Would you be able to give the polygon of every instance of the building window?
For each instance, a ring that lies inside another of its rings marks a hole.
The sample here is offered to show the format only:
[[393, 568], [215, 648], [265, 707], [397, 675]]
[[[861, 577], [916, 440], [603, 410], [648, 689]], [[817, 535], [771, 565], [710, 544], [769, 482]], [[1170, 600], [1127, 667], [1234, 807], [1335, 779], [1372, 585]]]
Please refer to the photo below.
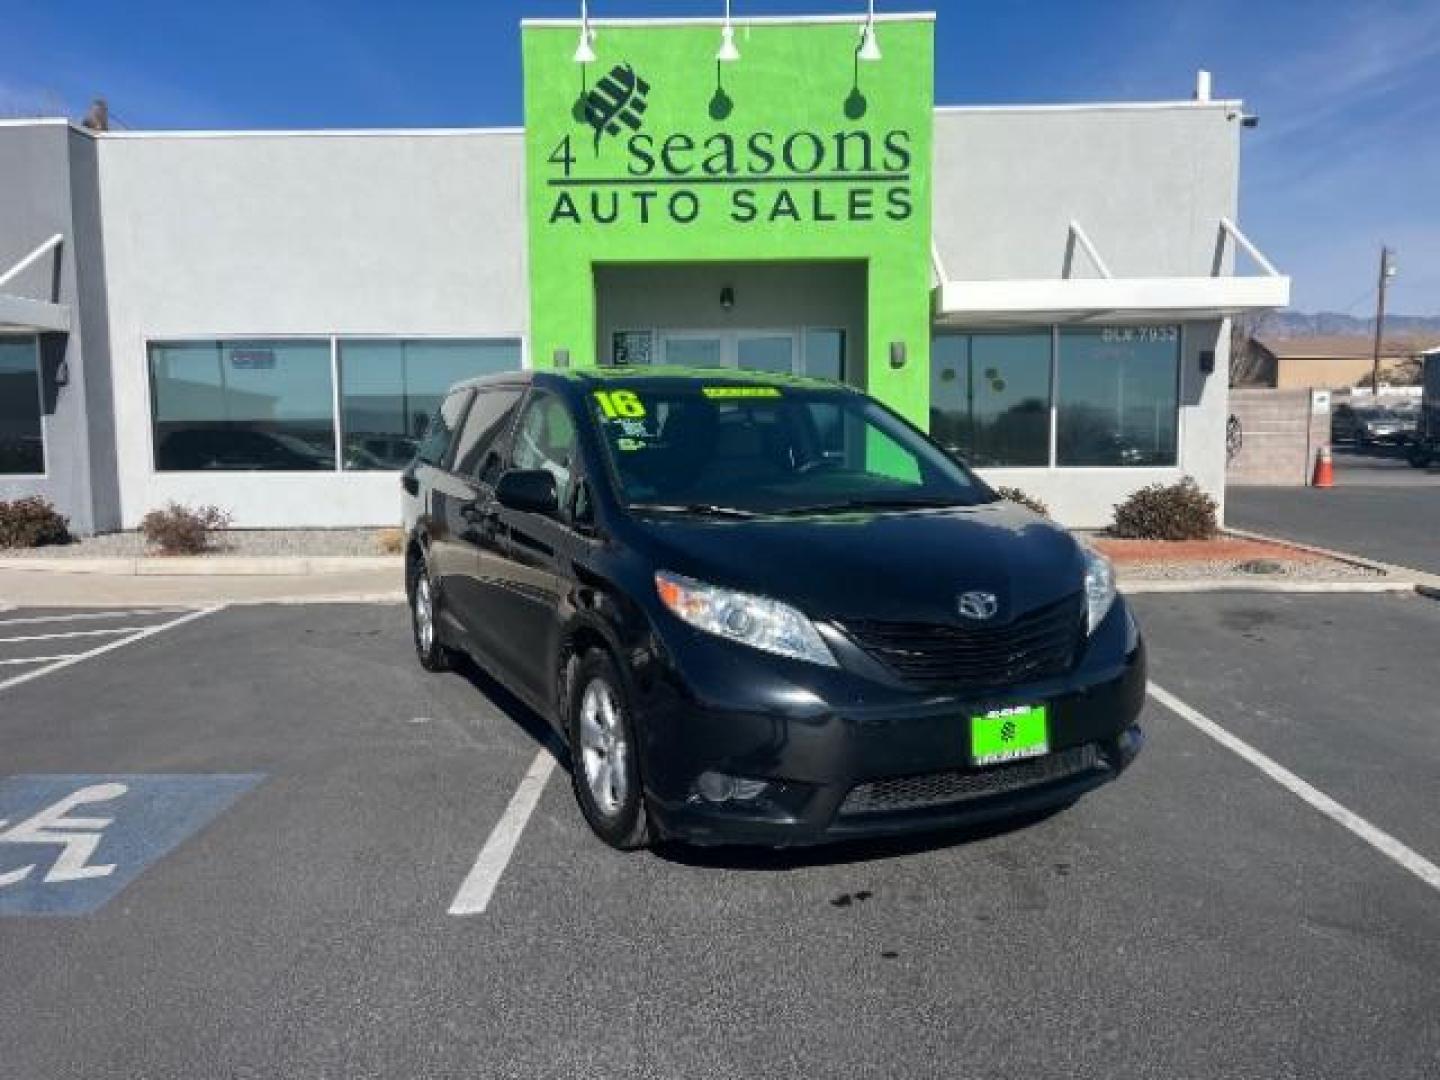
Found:
[[442, 397], [453, 384], [473, 377], [520, 369], [521, 353], [519, 341], [437, 340], [341, 340], [339, 344], [340, 397], [343, 463], [346, 470], [390, 470], [404, 468], [411, 460]]
[[845, 333], [844, 329], [811, 328], [804, 331], [804, 369], [806, 375], [840, 382], [844, 381]]
[[1061, 466], [1172, 466], [1176, 464], [1180, 334], [1177, 326], [1062, 329], [1059, 334], [1057, 386], [1057, 464]]
[[944, 334], [933, 338], [931, 368], [931, 434], [936, 440], [973, 466], [1046, 466], [1050, 463], [1051, 333]]
[[154, 422], [155, 465], [159, 471], [233, 470], [314, 471], [335, 468], [334, 411], [330, 341], [324, 340], [186, 341], [151, 345], [149, 354]]
[[38, 343], [34, 337], [20, 338], [0, 338], [0, 475], [40, 475], [45, 471]]

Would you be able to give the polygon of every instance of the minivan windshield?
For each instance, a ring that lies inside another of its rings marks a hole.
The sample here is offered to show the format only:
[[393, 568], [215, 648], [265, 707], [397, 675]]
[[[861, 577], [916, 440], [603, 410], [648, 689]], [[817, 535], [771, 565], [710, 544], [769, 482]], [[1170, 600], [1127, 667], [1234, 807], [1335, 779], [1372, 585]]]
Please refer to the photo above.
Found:
[[713, 381], [668, 379], [610, 380], [590, 394], [590, 404], [623, 501], [634, 510], [721, 516], [859, 511], [870, 509], [974, 505], [993, 501], [997, 497], [967, 469], [866, 396], [836, 388], [727, 384], [722, 376]]

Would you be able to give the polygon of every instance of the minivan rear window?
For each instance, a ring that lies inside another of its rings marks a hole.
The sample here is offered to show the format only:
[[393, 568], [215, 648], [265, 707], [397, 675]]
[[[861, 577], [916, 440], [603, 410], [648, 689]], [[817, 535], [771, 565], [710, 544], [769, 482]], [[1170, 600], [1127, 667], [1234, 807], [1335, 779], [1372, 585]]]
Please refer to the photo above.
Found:
[[417, 451], [418, 460], [437, 466], [442, 465], [455, 434], [463, 418], [470, 390], [453, 391], [444, 399], [431, 419]]
[[452, 471], [462, 475], [489, 481], [498, 470], [499, 458], [497, 451], [522, 396], [522, 388], [511, 386], [479, 389], [465, 421], [456, 449]]

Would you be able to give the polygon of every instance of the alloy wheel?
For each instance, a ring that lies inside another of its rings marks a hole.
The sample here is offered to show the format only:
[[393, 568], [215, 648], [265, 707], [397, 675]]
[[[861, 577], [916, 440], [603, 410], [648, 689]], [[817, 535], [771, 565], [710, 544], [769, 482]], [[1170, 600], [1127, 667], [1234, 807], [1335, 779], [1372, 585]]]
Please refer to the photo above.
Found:
[[417, 642], [422, 653], [429, 654], [434, 644], [435, 634], [433, 600], [430, 583], [427, 576], [422, 573], [416, 582], [414, 593], [414, 617]]
[[628, 791], [628, 746], [616, 696], [611, 687], [601, 679], [594, 679], [586, 686], [582, 699], [580, 714], [581, 757], [587, 786], [597, 808], [607, 817], [615, 815], [624, 806]]

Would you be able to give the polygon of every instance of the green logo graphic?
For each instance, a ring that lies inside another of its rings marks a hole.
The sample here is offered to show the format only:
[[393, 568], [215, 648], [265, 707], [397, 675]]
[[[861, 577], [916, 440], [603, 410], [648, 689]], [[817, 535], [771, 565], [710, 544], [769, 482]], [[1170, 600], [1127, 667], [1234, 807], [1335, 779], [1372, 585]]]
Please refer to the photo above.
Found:
[[648, 106], [646, 95], [650, 92], [650, 85], [637, 74], [628, 62], [612, 68], [585, 97], [585, 119], [594, 130], [594, 147], [597, 155], [603, 135], [619, 135], [622, 123], [632, 131], [638, 131], [643, 123], [643, 116]]

